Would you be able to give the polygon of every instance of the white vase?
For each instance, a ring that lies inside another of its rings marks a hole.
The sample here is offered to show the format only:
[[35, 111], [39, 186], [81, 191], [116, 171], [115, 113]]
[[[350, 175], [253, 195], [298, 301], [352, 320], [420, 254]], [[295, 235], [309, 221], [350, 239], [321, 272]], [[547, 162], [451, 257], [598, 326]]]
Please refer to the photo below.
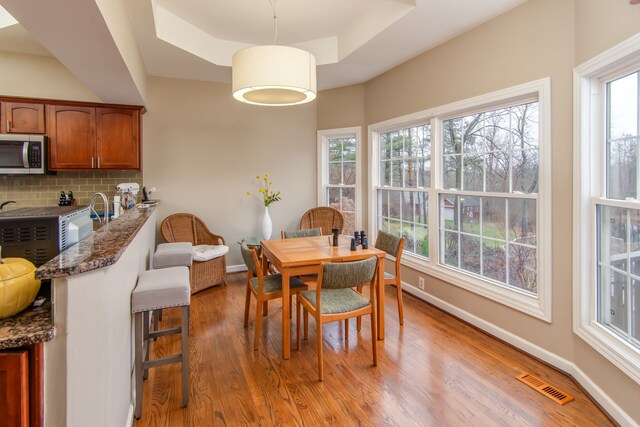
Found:
[[262, 235], [264, 240], [266, 240], [270, 239], [272, 232], [272, 222], [269, 214], [268, 207], [265, 206], [264, 217], [263, 215], [262, 224]]

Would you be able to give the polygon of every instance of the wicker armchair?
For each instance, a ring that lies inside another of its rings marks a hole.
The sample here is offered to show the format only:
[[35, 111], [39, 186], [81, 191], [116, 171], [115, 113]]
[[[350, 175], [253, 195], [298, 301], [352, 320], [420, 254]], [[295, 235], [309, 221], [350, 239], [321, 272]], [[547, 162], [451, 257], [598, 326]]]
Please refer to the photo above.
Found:
[[328, 235], [332, 234], [332, 228], [337, 227], [342, 231], [344, 224], [344, 218], [341, 212], [331, 207], [317, 207], [309, 210], [302, 216], [300, 224], [300, 229], [321, 228], [321, 235]]
[[[201, 219], [194, 215], [185, 213], [178, 213], [169, 216], [162, 221], [161, 228], [161, 233], [165, 241], [170, 242], [191, 242], [194, 246], [199, 245], [225, 245], [224, 237], [211, 233]], [[191, 294], [215, 285], [222, 284], [226, 284], [226, 256], [222, 256], [201, 262], [194, 260], [190, 270]]]

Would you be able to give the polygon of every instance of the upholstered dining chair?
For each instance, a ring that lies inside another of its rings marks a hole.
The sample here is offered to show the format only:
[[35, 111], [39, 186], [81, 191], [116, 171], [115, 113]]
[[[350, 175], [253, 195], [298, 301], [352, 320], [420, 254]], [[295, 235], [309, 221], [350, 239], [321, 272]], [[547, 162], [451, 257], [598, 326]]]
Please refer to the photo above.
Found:
[[[176, 213], [165, 218], [161, 225], [161, 233], [165, 242], [191, 242], [194, 247], [194, 260], [190, 272], [191, 294], [218, 284], [226, 284], [226, 259], [225, 255], [229, 249], [226, 245], [223, 237], [211, 232], [200, 218], [192, 214], [186, 213]], [[196, 252], [200, 249], [207, 251], [201, 259]]]
[[403, 237], [394, 235], [380, 230], [378, 233], [375, 244], [375, 248], [385, 251], [388, 254], [395, 257], [395, 269], [393, 274], [385, 272], [384, 277], [384, 285], [396, 284], [399, 319], [399, 323], [403, 326], [403, 308], [402, 293], [401, 270], [400, 262], [405, 244], [405, 238]]
[[315, 236], [319, 236], [322, 234], [320, 228], [311, 228], [307, 229], [303, 229], [291, 231], [286, 231], [282, 229], [281, 234], [282, 239], [291, 238], [311, 237]]
[[[376, 284], [377, 257], [372, 257], [363, 260], [339, 263], [322, 263], [318, 277], [318, 285], [315, 290], [302, 290], [297, 295], [296, 330], [297, 348], [300, 349], [301, 340], [300, 331], [300, 321], [301, 307], [316, 319], [316, 327], [319, 381], [323, 381], [323, 361], [322, 324], [345, 319], [345, 337], [348, 341], [349, 318], [371, 314], [371, 335], [373, 358], [373, 365], [377, 367], [376, 301], [375, 282]], [[366, 285], [370, 286], [369, 299], [352, 288]]]
[[334, 208], [322, 206], [310, 209], [302, 215], [300, 225], [300, 229], [321, 228], [321, 235], [328, 235], [332, 234], [332, 228], [338, 227], [342, 233], [344, 225], [344, 218], [341, 212]]
[[[241, 253], [248, 270], [246, 292], [244, 318], [244, 326], [248, 328], [250, 302], [252, 293], [257, 300], [256, 315], [254, 333], [254, 351], [258, 351], [263, 306], [264, 302], [274, 299], [282, 298], [282, 277], [280, 273], [276, 274], [264, 275], [260, 266], [255, 248], [249, 248], [244, 241], [241, 244]], [[295, 277], [290, 277], [290, 298], [288, 302], [291, 306], [291, 297], [300, 291], [308, 289], [305, 283]]]

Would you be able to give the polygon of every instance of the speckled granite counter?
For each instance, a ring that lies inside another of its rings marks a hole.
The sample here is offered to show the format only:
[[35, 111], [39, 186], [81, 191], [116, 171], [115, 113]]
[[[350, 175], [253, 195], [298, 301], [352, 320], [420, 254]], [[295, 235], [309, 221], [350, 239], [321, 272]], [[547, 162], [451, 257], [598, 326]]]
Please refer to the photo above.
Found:
[[15, 316], [6, 319], [0, 320], [0, 349], [20, 347], [35, 344], [39, 342], [52, 340], [55, 328], [52, 320], [51, 305], [51, 301], [47, 297], [47, 301], [39, 307], [35, 308], [29, 308]]
[[71, 247], [52, 260], [41, 266], [36, 271], [36, 278], [43, 279], [51, 279], [74, 275], [113, 265], [117, 261], [141, 228], [157, 207], [153, 206], [145, 209], [134, 208], [124, 212], [120, 217], [106, 224], [90, 236]]
[[[153, 206], [146, 209], [135, 208], [127, 211], [117, 219], [110, 222], [79, 243], [71, 247], [52, 260], [38, 268], [36, 272], [36, 278], [43, 280], [70, 276], [108, 266], [117, 262], [121, 255], [135, 237], [138, 232], [157, 207]], [[46, 302], [41, 306], [36, 308], [30, 307], [19, 314], [8, 319], [0, 320], [0, 349], [24, 346], [54, 339], [55, 327], [53, 320], [51, 299], [47, 298]]]

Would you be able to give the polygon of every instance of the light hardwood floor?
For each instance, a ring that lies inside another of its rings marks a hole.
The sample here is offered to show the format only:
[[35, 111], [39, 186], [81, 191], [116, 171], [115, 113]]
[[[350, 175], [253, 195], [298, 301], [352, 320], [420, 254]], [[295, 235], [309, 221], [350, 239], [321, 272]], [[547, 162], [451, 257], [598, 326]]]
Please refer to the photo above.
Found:
[[[243, 328], [243, 316], [246, 274], [236, 273], [228, 276], [228, 285], [211, 288], [194, 295], [191, 302], [190, 369], [190, 403], [188, 409], [181, 408], [180, 365], [176, 364], [152, 369], [144, 385], [143, 412], [137, 426], [224, 426], [255, 425], [272, 426], [323, 425], [340, 426], [363, 425], [430, 426], [605, 426], [613, 424], [571, 379], [538, 361], [423, 302], [404, 293], [404, 327], [399, 326], [394, 288], [386, 289], [386, 339], [379, 342], [378, 367], [372, 367], [368, 317], [363, 319], [362, 333], [357, 334], [354, 320], [350, 324], [350, 339], [345, 343], [343, 325], [336, 323], [324, 325], [324, 382], [318, 382], [314, 322], [311, 318], [309, 340], [303, 341], [301, 351], [295, 351], [295, 313], [292, 324], [292, 351], [290, 360], [284, 362], [281, 357], [281, 305], [279, 301], [271, 301], [268, 316], [263, 319], [259, 351], [253, 352], [253, 326], [256, 300], [252, 300], [249, 328]], [[516, 380], [515, 376], [527, 371], [575, 397], [574, 401], [562, 407]], [[151, 347], [152, 357], [161, 357], [179, 351], [178, 335], [160, 338]], [[166, 310], [162, 327], [179, 326], [178, 311]]]

